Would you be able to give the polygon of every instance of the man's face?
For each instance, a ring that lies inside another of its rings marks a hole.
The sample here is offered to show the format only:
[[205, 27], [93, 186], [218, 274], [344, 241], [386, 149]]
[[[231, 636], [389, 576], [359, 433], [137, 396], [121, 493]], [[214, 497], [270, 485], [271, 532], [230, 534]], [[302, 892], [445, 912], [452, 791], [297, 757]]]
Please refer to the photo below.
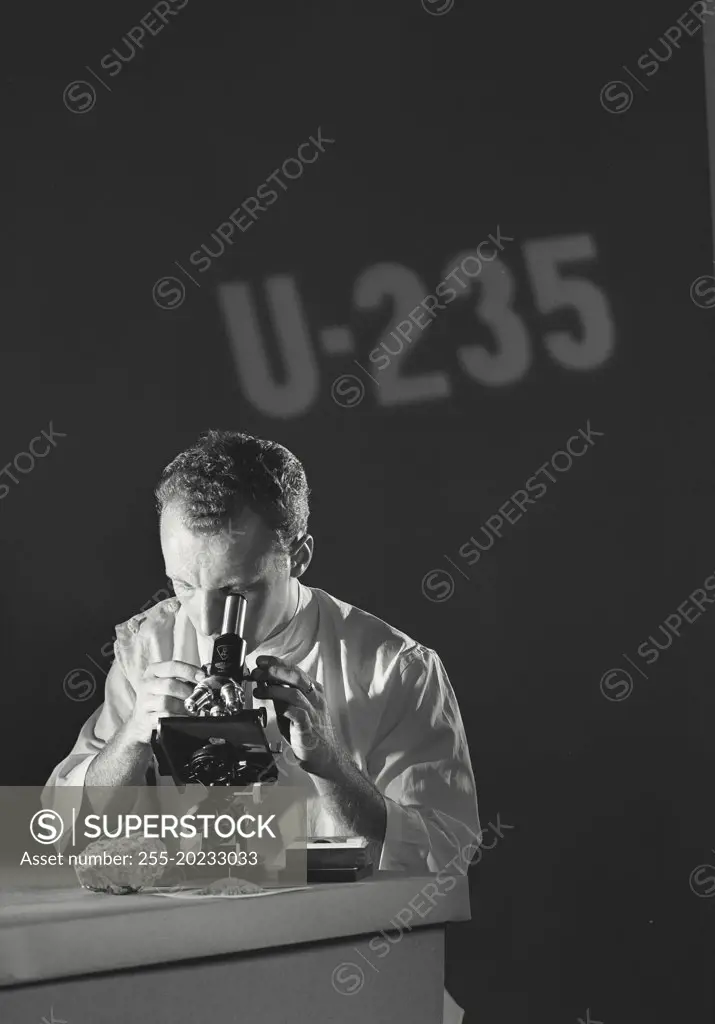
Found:
[[212, 536], [194, 533], [183, 524], [181, 506], [172, 504], [165, 509], [161, 517], [160, 536], [167, 576], [172, 580], [176, 594], [197, 632], [213, 639], [220, 635], [225, 597], [230, 592], [241, 592], [247, 599], [245, 634], [249, 652], [269, 635], [286, 612], [290, 594], [290, 558], [282, 549], [276, 536], [253, 511], [247, 508], [235, 515], [221, 532]]

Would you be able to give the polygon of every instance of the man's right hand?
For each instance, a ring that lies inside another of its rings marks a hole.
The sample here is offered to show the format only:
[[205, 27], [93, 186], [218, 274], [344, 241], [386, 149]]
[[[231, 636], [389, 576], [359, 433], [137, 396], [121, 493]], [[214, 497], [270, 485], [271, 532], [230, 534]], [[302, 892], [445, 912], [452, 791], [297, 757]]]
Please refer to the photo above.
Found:
[[183, 716], [187, 714], [184, 703], [194, 690], [196, 683], [206, 678], [205, 673], [197, 666], [179, 661], [166, 661], [149, 664], [136, 693], [137, 698], [131, 715], [126, 723], [124, 731], [125, 739], [135, 743], [146, 744], [150, 742], [152, 733], [157, 727], [159, 717], [174, 716]]

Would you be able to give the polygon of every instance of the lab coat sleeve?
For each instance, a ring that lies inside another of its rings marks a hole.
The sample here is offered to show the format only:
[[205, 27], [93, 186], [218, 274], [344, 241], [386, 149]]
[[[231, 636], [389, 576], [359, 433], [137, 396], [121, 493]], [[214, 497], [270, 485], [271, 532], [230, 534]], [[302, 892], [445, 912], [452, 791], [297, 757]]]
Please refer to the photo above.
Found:
[[[42, 806], [59, 814], [64, 823], [65, 831], [55, 844], [58, 851], [62, 852], [67, 849], [71, 838], [71, 822], [85, 813], [103, 811], [108, 792], [105, 787], [91, 792], [85, 787], [86, 774], [94, 759], [129, 718], [136, 700], [136, 690], [129, 680], [130, 671], [124, 657], [124, 645], [115, 639], [114, 650], [115, 658], [109, 670], [105, 683], [104, 701], [89, 717], [81, 728], [72, 750], [53, 770], [41, 795]], [[142, 799], [140, 795], [129, 810], [138, 810]], [[126, 644], [125, 633], [118, 627], [123, 643]]]
[[417, 646], [399, 660], [387, 683], [385, 705], [374, 745], [366, 763], [370, 777], [385, 799], [387, 815], [386, 831], [379, 862], [380, 870], [409, 870], [438, 872], [461, 855], [467, 864], [478, 848], [480, 835], [476, 789], [466, 736], [457, 700], [442, 662], [434, 651]]
[[48, 807], [53, 807], [53, 791], [60, 787], [83, 787], [87, 771], [94, 758], [103, 750], [107, 743], [129, 718], [136, 699], [135, 691], [126, 675], [119, 645], [116, 640], [114, 646], [115, 657], [106, 679], [104, 701], [90, 716], [82, 726], [72, 750], [53, 770], [46, 784], [42, 803]]

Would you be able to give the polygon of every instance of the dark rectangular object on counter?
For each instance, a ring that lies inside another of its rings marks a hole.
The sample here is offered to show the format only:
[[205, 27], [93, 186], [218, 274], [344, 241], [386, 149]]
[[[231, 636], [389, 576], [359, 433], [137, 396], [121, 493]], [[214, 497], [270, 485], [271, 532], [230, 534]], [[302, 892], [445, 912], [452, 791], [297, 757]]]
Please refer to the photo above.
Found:
[[358, 881], [370, 876], [373, 871], [372, 863], [361, 866], [349, 867], [321, 868], [315, 869], [308, 868], [307, 875], [307, 884], [315, 884], [337, 882], [349, 882]]

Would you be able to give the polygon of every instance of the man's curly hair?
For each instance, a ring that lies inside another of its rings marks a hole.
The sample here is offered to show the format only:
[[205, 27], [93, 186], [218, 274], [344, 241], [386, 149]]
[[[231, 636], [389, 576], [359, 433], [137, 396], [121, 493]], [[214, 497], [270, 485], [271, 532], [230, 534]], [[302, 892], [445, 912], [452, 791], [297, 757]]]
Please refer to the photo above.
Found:
[[175, 457], [164, 469], [155, 490], [156, 509], [160, 517], [167, 505], [175, 502], [181, 509], [186, 525], [196, 532], [219, 533], [246, 504], [275, 532], [284, 550], [288, 549], [295, 539], [306, 532], [309, 513], [309, 490], [304, 469], [297, 457], [282, 445], [241, 432], [210, 429], [190, 447]]

